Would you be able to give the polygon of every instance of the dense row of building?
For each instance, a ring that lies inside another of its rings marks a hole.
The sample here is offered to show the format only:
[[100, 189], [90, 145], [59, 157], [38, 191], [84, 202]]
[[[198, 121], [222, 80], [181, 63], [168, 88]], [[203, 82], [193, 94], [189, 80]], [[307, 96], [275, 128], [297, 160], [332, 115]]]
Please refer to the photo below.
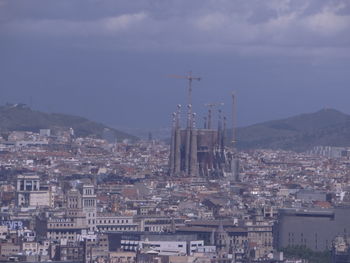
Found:
[[[176, 139], [173, 143], [173, 151], [164, 143], [152, 141], [109, 143], [104, 140], [93, 138], [75, 138], [72, 130], [58, 132], [13, 132], [0, 140], [0, 261], [15, 261], [112, 262], [299, 262], [300, 258], [283, 259], [283, 250], [288, 247], [303, 247], [317, 252], [332, 251], [333, 262], [347, 262], [349, 254], [350, 207], [349, 182], [350, 162], [347, 156], [332, 158], [292, 152], [265, 150], [243, 151], [236, 155], [240, 163], [233, 180], [232, 166], [223, 167], [217, 175], [215, 166], [208, 166], [214, 159], [201, 166], [199, 158], [195, 169], [193, 164], [185, 165], [186, 152], [180, 158], [180, 173], [169, 173], [169, 168], [175, 169], [176, 160], [169, 166], [169, 155], [174, 157]], [[220, 132], [207, 128], [196, 130], [197, 149], [205, 150], [206, 139], [212, 132], [217, 137]], [[187, 129], [181, 130], [175, 125], [174, 138], [181, 136], [180, 149], [186, 149]], [[186, 168], [196, 170], [197, 174], [186, 174]], [[220, 147], [213, 146], [212, 151], [220, 153]], [[231, 151], [222, 145], [225, 155]], [[203, 166], [211, 174], [201, 173]], [[197, 157], [201, 155], [197, 150]]]

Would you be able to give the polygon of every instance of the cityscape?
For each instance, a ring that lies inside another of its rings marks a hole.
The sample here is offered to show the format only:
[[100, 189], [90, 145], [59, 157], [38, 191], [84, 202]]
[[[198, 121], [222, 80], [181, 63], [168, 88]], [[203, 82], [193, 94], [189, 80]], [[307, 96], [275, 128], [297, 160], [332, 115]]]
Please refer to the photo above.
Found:
[[[0, 0], [0, 35], [4, 40], [0, 53], [7, 62], [0, 62], [3, 79], [0, 84], [4, 91], [0, 103], [0, 262], [125, 263], [350, 263], [350, 115], [346, 114], [348, 104], [346, 92], [338, 94], [348, 88], [347, 51], [350, 42], [345, 33], [350, 29], [350, 6], [348, 1], [327, 1], [323, 4], [310, 0], [304, 3], [284, 0], [250, 1], [151, 1], [77, 1], [78, 5], [66, 0], [54, 2], [50, 8], [44, 0], [12, 1]], [[311, 85], [310, 90], [294, 98], [294, 83], [305, 89]], [[161, 133], [153, 132], [164, 124]], [[190, 63], [183, 57], [189, 57], [196, 62]], [[259, 91], [272, 83], [273, 88]], [[43, 48], [39, 57], [36, 48]], [[216, 68], [218, 61], [225, 66]]]
[[[229, 136], [225, 118], [220, 110], [214, 111], [214, 104], [209, 107], [203, 128], [197, 128], [192, 107], [188, 104], [186, 113], [181, 115], [187, 117], [185, 128], [181, 128], [180, 104], [173, 116], [173, 126], [169, 143], [151, 138], [133, 141], [126, 139], [119, 141], [107, 129], [103, 138], [76, 136], [73, 128], [40, 129], [36, 132], [26, 131], [10, 131], [2, 138], [0, 146], [1, 184], [1, 247], [1, 261], [44, 262], [52, 261], [67, 262], [306, 262], [312, 255], [320, 262], [346, 262], [350, 249], [348, 236], [350, 209], [349, 179], [350, 167], [350, 149], [345, 147], [318, 146], [307, 152], [260, 149], [239, 150], [235, 148], [235, 127]], [[7, 110], [32, 110], [23, 105], [6, 105]], [[236, 115], [235, 108], [236, 97], [232, 95], [232, 113]], [[214, 118], [219, 122], [214, 125]]]

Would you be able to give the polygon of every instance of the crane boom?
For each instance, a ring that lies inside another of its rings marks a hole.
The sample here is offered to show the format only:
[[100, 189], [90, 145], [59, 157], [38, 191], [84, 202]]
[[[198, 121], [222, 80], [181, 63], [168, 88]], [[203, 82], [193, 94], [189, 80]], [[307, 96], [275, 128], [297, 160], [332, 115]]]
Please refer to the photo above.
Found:
[[170, 78], [185, 79], [189, 80], [188, 81], [188, 105], [191, 105], [192, 103], [192, 81], [195, 80], [200, 81], [201, 79], [200, 77], [196, 77], [192, 76], [192, 71], [190, 71], [187, 76], [173, 75], [169, 75]]

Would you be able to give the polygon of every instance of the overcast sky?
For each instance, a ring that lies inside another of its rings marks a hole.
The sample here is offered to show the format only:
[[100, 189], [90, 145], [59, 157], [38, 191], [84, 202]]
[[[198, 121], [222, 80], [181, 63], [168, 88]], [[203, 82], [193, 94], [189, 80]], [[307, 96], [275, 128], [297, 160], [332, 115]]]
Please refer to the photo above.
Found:
[[195, 82], [193, 87], [194, 109], [202, 117], [206, 102], [225, 102], [223, 109], [230, 119], [231, 105], [230, 95], [233, 90], [237, 93], [239, 126], [318, 110], [328, 106], [350, 114], [350, 0], [0, 0], [0, 103], [13, 102], [23, 102], [43, 111], [69, 113], [86, 117], [115, 126], [151, 128], [170, 126], [172, 113], [178, 104], [186, 103], [186, 80], [168, 78], [170, 74], [184, 75], [191, 69], [194, 75], [202, 77], [201, 82]]

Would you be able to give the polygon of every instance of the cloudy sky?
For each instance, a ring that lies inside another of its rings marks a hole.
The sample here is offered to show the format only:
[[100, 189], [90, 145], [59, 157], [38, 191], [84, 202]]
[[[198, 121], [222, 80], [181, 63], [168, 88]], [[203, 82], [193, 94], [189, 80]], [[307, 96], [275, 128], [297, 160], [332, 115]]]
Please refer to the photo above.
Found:
[[190, 70], [203, 80], [193, 83], [194, 108], [201, 117], [205, 111], [204, 104], [211, 102], [224, 102], [223, 110], [230, 116], [230, 95], [233, 90], [237, 94], [239, 125], [245, 125], [306, 112], [312, 112], [328, 106], [350, 114], [350, 0], [0, 0], [0, 103], [13, 102], [23, 102], [38, 110], [76, 114], [115, 126], [148, 128], [170, 126], [171, 116], [177, 105], [186, 103], [186, 80], [168, 78], [170, 74], [184, 75]]

